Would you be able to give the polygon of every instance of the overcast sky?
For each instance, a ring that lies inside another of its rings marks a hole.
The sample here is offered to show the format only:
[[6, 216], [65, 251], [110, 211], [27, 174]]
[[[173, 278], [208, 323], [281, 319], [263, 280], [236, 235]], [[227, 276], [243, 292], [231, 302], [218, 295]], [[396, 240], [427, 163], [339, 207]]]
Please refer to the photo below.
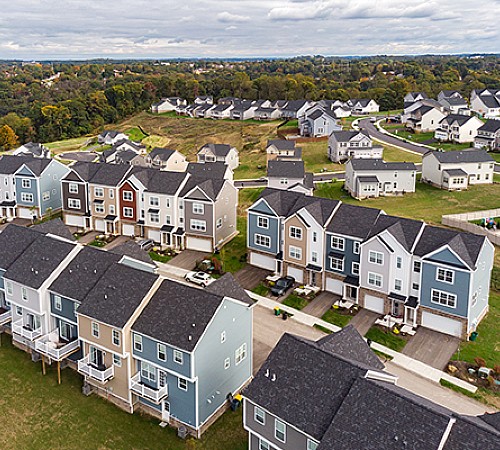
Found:
[[347, 55], [500, 52], [500, 28], [497, 23], [500, 16], [500, 0], [183, 0], [0, 0], [0, 59], [82, 59], [98, 57], [133, 58], [288, 56], [316, 54], [329, 55]]

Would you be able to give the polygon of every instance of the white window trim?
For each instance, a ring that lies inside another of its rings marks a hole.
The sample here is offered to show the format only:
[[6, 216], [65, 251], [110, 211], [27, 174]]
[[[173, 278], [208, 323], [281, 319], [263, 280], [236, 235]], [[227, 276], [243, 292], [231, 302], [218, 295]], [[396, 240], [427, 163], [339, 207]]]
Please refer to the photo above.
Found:
[[[113, 328], [112, 333], [112, 341], [113, 345], [120, 347], [121, 345], [121, 338], [120, 333], [118, 330], [114, 330]], [[115, 342], [115, 336], [119, 337], [118, 338], [118, 343]]]
[[[261, 247], [270, 248], [271, 246], [271, 238], [268, 236], [259, 234], [255, 234], [254, 237], [254, 244]], [[264, 238], [268, 243], [268, 245], [262, 244], [264, 243], [259, 243], [257, 242], [257, 238]]]
[[[368, 285], [372, 286], [379, 287], [379, 288], [383, 286], [383, 276], [380, 274], [379, 274], [372, 272], [368, 272], [367, 277], [367, 281]], [[370, 278], [371, 274], [375, 280], [378, 276], [380, 279], [380, 285], [373, 283], [370, 282]]]
[[[133, 208], [129, 207], [123, 207], [123, 216], [127, 218], [133, 218], [134, 212]], [[128, 214], [128, 211], [130, 211], [130, 214]]]
[[173, 353], [173, 359], [177, 364], [182, 365], [183, 363], [183, 353], [178, 350], [174, 350]]
[[[298, 240], [302, 240], [303, 232], [302, 228], [301, 228], [294, 226], [290, 226], [289, 231], [289, 237], [292, 239]], [[293, 233], [292, 234], [292, 229], [295, 232]], [[297, 233], [300, 236], [298, 237], [297, 238]], [[295, 236], [293, 235], [294, 233], [295, 235]]]
[[[123, 201], [133, 201], [133, 192], [131, 191], [123, 191], [122, 196]], [[128, 198], [128, 194], [130, 194], [130, 198]]]
[[31, 187], [31, 179], [22, 178], [22, 188], [25, 189], [30, 189]]
[[81, 203], [80, 199], [75, 199], [69, 198], [68, 201], [68, 208], [73, 209], [80, 209], [81, 207]]
[[360, 252], [360, 242], [358, 241], [354, 241], [353, 244], [353, 253], [355, 254], [359, 254]]
[[[104, 188], [99, 187], [95, 187], [94, 190], [94, 196], [98, 198], [103, 198], [104, 196]], [[102, 195], [99, 194], [102, 192]]]
[[204, 214], [204, 204], [200, 203], [193, 203], [192, 206], [192, 210], [193, 214], [202, 215]]
[[[274, 435], [277, 440], [281, 442], [286, 443], [286, 424], [283, 422], [277, 419], [275, 419], [275, 426]], [[279, 438], [277, 434], [278, 430], [278, 424], [279, 424], [283, 426], [283, 430], [282, 433], [283, 435], [283, 439]]]
[[[256, 406], [255, 405], [254, 412], [254, 421], [264, 426], [266, 422], [266, 412], [260, 408]], [[258, 412], [261, 413], [262, 419], [262, 421], [258, 420], [259, 415]]]
[[[167, 348], [165, 344], [157, 343], [157, 359], [164, 362], [167, 361]], [[164, 358], [162, 358], [161, 359], [160, 354], [164, 354]], [[160, 350], [163, 346], [164, 351], [162, 353]]]
[[99, 323], [95, 322], [91, 322], [91, 334], [93, 338], [99, 339], [100, 334], [100, 330]]
[[[330, 267], [332, 270], [339, 271], [343, 271], [344, 269], [344, 260], [340, 258], [330, 257]], [[336, 262], [340, 261], [340, 267], [335, 267], [334, 261]]]
[[[351, 272], [356, 275], [359, 275], [360, 271], [360, 263], [358, 262], [352, 262]], [[357, 266], [357, 270], [353, 269]]]
[[[436, 289], [431, 289], [431, 298], [430, 296], [431, 303], [446, 307], [447, 308], [456, 309], [457, 305], [457, 295], [455, 294], [440, 290]], [[453, 298], [453, 302], [454, 302], [453, 306], [447, 305], [449, 304], [444, 304], [438, 301], [433, 301], [434, 293], [435, 293], [440, 296], [443, 294], [445, 296]]]
[[[133, 341], [133, 350], [138, 352], [142, 352], [143, 351], [143, 347], [142, 336], [137, 334], [134, 334]], [[138, 348], [139, 346], [140, 348], [140, 349]]]
[[[337, 236], [331, 236], [331, 248], [334, 249], [342, 251], [344, 251], [345, 247], [345, 239], [341, 237]], [[334, 240], [338, 241], [337, 242], [337, 244], [334, 244]]]
[[54, 295], [54, 309], [58, 311], [62, 311], [62, 300], [61, 296], [57, 295]]
[[300, 260], [302, 259], [302, 248], [293, 246], [289, 246], [289, 256], [291, 259]]
[[[436, 281], [437, 281], [449, 284], [454, 284], [455, 275], [455, 271], [448, 269], [437, 267], [436, 270]], [[445, 279], [448, 272], [449, 273], [451, 274], [451, 281], [449, 281]], [[440, 274], [440, 272], [443, 272], [443, 279], [439, 278]]]
[[[188, 381], [186, 379], [179, 377], [178, 380], [178, 388], [183, 391], [187, 392], [188, 390]], [[185, 387], [183, 387], [181, 386], [181, 382], [183, 382], [185, 383]]]
[[[259, 216], [257, 218], [257, 226], [258, 228], [267, 229], [269, 228], [269, 217]], [[265, 222], [265, 225], [261, 223], [261, 220]]]
[[[384, 263], [384, 254], [381, 252], [370, 250], [369, 252], [368, 259], [370, 263], [378, 265], [383, 265]], [[382, 256], [381, 257], [381, 261], [379, 263], [378, 260], [378, 255]], [[372, 259], [372, 255], [374, 256], [373, 261]]]

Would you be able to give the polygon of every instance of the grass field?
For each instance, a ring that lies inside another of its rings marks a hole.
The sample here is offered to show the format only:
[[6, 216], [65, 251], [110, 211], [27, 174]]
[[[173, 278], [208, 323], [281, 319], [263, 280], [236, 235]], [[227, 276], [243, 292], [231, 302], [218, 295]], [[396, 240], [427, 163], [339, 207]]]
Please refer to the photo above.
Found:
[[283, 300], [282, 304], [293, 308], [298, 310], [302, 310], [308, 303], [308, 301], [304, 298], [294, 294], [290, 294], [287, 298]]
[[174, 430], [167, 428], [163, 429], [158, 426], [159, 421], [139, 414], [130, 415], [97, 396], [85, 397], [81, 392], [81, 377], [69, 368], [62, 371], [62, 384], [58, 386], [55, 365], [49, 367], [47, 376], [42, 376], [41, 363], [33, 363], [28, 354], [13, 347], [8, 336], [2, 335], [2, 346], [0, 350], [0, 414], [2, 418], [0, 422], [0, 448], [5, 450], [16, 449], [109, 449], [149, 449], [184, 450], [194, 449], [217, 450], [223, 449], [242, 450], [247, 448], [248, 441], [246, 432], [242, 428], [241, 408], [237, 413], [228, 412], [210, 428], [200, 441], [184, 442], [177, 438]]
[[393, 350], [400, 352], [404, 348], [406, 344], [406, 340], [401, 337], [396, 335], [389, 331], [382, 331], [381, 329], [374, 326], [365, 334], [365, 338], [366, 338], [383, 345]]
[[340, 314], [337, 310], [331, 308], [322, 316], [322, 320], [323, 320], [337, 326], [341, 327], [345, 327], [349, 322], [352, 318], [354, 316]]
[[57, 154], [65, 152], [75, 151], [80, 150], [85, 146], [86, 142], [92, 139], [91, 137], [79, 137], [81, 138], [76, 138], [44, 144], [47, 147], [54, 153]]

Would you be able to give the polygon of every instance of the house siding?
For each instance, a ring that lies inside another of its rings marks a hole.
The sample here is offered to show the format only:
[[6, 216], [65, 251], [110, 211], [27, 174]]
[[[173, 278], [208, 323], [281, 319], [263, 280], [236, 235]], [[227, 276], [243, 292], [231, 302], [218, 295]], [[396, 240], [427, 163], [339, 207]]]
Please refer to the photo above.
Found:
[[[38, 180], [25, 166], [17, 172], [15, 177], [16, 193], [16, 199], [17, 205], [25, 208], [38, 207], [40, 206], [39, 201], [39, 193]], [[22, 194], [24, 193], [33, 194], [33, 202], [22, 201]], [[28, 188], [22, 188], [22, 180], [27, 179], [31, 180], [31, 186]]]
[[[325, 257], [325, 270], [337, 274], [341, 274], [347, 276], [353, 276], [358, 277], [361, 275], [352, 273], [352, 263], [355, 262], [360, 263], [360, 253], [356, 254], [354, 252], [354, 242], [361, 242], [357, 240], [343, 236], [336, 235], [335, 233], [327, 233], [325, 243], [326, 250]], [[344, 255], [344, 270], [340, 271], [332, 269], [331, 260], [329, 254], [331, 252], [339, 253]], [[332, 236], [336, 236], [344, 238], [344, 251], [332, 248], [331, 241]]]
[[[184, 211], [185, 227], [186, 233], [199, 236], [212, 237], [214, 236], [214, 204], [203, 195], [201, 193], [197, 195], [196, 190], [187, 198], [185, 198], [184, 205]], [[206, 231], [192, 230], [191, 228], [191, 219], [206, 221]], [[193, 214], [193, 203], [200, 203], [204, 204], [204, 214]]]
[[[237, 219], [238, 192], [232, 183], [226, 182], [215, 203], [215, 220], [216, 224], [215, 233], [215, 242], [216, 246], [223, 243], [237, 231], [236, 223]], [[217, 228], [217, 220], [222, 218], [222, 227]]]
[[[268, 215], [260, 214], [257, 212], [249, 211], [248, 216], [248, 242], [247, 244], [249, 248], [260, 251], [276, 255], [280, 250], [280, 220], [276, 217], [272, 217]], [[270, 237], [270, 248], [255, 244], [255, 235], [258, 234]], [[268, 229], [258, 227], [258, 218], [260, 216], [268, 218]]]
[[75, 324], [77, 323], [77, 320], [75, 312], [74, 306], [77, 302], [68, 298], [61, 296], [61, 310], [55, 309], [55, 303], [54, 296], [59, 294], [50, 293], [50, 312], [55, 315], [63, 318]]
[[[68, 214], [85, 214], [88, 212], [87, 191], [87, 186], [85, 183], [73, 181], [61, 181], [62, 190], [62, 194], [63, 206], [64, 211]], [[73, 208], [69, 208], [69, 199], [76, 199], [80, 200], [80, 208], [77, 209]], [[76, 184], [78, 187], [78, 193], [69, 193], [69, 184]]]
[[[44, 216], [50, 207], [52, 211], [56, 211], [62, 209], [62, 203], [61, 180], [68, 172], [68, 168], [57, 161], [52, 160], [41, 176], [39, 181], [41, 196], [40, 195], [41, 207], [41, 212]], [[43, 200], [43, 192], [49, 192], [51, 197], [47, 200]]]

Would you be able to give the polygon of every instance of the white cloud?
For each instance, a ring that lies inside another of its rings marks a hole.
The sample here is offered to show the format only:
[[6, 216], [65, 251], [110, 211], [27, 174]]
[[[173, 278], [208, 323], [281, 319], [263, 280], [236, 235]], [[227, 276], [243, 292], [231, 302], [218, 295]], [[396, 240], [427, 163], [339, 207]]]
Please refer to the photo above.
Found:
[[251, 19], [249, 18], [251, 17], [242, 15], [234, 14], [233, 14], [226, 11], [219, 13], [217, 16], [217, 20], [221, 22], [247, 22]]

